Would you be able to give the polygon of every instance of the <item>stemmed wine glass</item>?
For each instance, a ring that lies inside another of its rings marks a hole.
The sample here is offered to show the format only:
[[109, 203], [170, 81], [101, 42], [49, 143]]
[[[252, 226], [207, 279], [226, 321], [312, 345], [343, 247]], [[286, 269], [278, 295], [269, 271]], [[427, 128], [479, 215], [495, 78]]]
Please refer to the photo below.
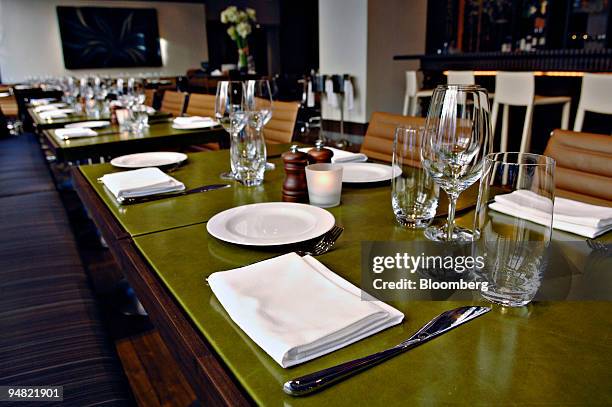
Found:
[[245, 109], [248, 113], [249, 121], [249, 126], [259, 132], [261, 132], [262, 128], [267, 124], [272, 117], [272, 105], [273, 105], [270, 85], [268, 80], [249, 80], [245, 82]]
[[[238, 135], [244, 128], [247, 122], [247, 114], [244, 108], [245, 104], [244, 86], [242, 82], [238, 81], [220, 81], [217, 85], [215, 108], [215, 117], [217, 120], [230, 135], [230, 151], [235, 140]], [[235, 172], [234, 163], [230, 159], [231, 172], [224, 172], [220, 174], [221, 179], [233, 180]]]
[[449, 198], [448, 218], [445, 227], [431, 226], [425, 230], [425, 236], [432, 241], [463, 242], [472, 241], [472, 234], [470, 230], [458, 227], [454, 223], [456, 203], [460, 194], [480, 178], [484, 156], [491, 151], [493, 142], [490, 121], [490, 111], [487, 91], [483, 88], [473, 85], [441, 85], [436, 88], [433, 94], [421, 145], [421, 157], [423, 166], [430, 174], [433, 179], [447, 194]]

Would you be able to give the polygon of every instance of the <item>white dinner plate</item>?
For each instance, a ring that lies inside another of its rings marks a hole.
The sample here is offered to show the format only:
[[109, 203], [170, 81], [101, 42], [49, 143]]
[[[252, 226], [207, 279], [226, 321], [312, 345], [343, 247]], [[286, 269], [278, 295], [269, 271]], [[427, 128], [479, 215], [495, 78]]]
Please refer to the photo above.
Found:
[[172, 128], [180, 130], [200, 129], [213, 127], [217, 125], [217, 122], [213, 121], [198, 121], [198, 122], [179, 124], [177, 124], [173, 123]]
[[84, 121], [86, 122], [71, 123], [64, 126], [64, 127], [69, 128], [99, 128], [108, 126], [111, 124], [110, 121]]
[[149, 152], [147, 153], [138, 153], [117, 157], [111, 160], [111, 165], [121, 168], [133, 168], [156, 167], [177, 164], [187, 160], [187, 155], [182, 153], [172, 152]]
[[400, 175], [402, 170], [397, 166], [393, 167], [388, 165], [373, 163], [343, 163], [338, 165], [342, 165], [343, 169], [342, 181], [346, 183], [370, 183], [387, 181]]
[[335, 218], [329, 211], [313, 206], [304, 204], [281, 202], [269, 202], [241, 206], [229, 209], [214, 216], [207, 222], [207, 230], [213, 236], [221, 240], [231, 243], [253, 246], [272, 246], [289, 244], [301, 242], [318, 237], [329, 231], [335, 225]]

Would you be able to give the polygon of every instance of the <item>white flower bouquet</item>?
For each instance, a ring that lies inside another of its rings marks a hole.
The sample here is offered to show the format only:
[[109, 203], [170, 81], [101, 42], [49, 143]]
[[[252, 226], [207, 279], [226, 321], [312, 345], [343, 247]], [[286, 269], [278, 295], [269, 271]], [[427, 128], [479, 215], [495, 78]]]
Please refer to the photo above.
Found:
[[256, 14], [255, 10], [251, 8], [247, 8], [244, 10], [240, 10], [235, 6], [230, 6], [221, 12], [220, 17], [223, 24], [229, 25], [227, 32], [231, 39], [236, 42], [238, 49], [239, 56], [238, 67], [240, 69], [247, 67], [248, 56], [249, 50], [248, 51], [247, 37], [251, 34], [252, 30], [251, 23], [256, 23]]

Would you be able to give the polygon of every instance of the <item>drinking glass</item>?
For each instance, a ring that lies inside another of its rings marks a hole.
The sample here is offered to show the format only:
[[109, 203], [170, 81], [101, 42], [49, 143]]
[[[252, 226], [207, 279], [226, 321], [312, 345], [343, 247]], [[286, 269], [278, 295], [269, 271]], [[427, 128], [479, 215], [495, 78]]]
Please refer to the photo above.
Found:
[[269, 82], [265, 80], [249, 80], [244, 83], [244, 110], [246, 111], [248, 128], [243, 132], [239, 133], [237, 138], [231, 144], [231, 152], [234, 163], [235, 178], [245, 185], [260, 185], [264, 178], [266, 158], [266, 150], [265, 141], [262, 130], [272, 117], [272, 97]]
[[472, 241], [472, 232], [467, 229], [456, 227], [454, 221], [457, 198], [467, 188], [480, 178], [484, 156], [491, 151], [493, 141], [491, 132], [489, 102], [486, 90], [475, 85], [442, 85], [435, 88], [427, 118], [421, 148], [422, 165], [434, 180], [447, 194], [449, 198], [448, 218], [445, 227], [430, 227], [425, 230], [425, 236], [432, 241], [466, 242]]
[[246, 186], [256, 186], [263, 184], [266, 164], [266, 148], [264, 140], [260, 133], [250, 127], [243, 127], [243, 129], [232, 136], [230, 148], [231, 161], [234, 179]]
[[136, 134], [142, 134], [148, 126], [148, 115], [146, 106], [142, 105], [134, 105], [131, 110], [131, 130]]
[[555, 162], [552, 158], [535, 154], [519, 153], [493, 153], [485, 157], [474, 223], [474, 239], [472, 246], [474, 257], [482, 259], [482, 267], [473, 269], [475, 276], [488, 283], [487, 291], [481, 291], [481, 295], [489, 301], [507, 306], [522, 306], [528, 304], [535, 296], [540, 286], [547, 260], [547, 250], [550, 244], [552, 229], [555, 187], [554, 178]]
[[[244, 128], [247, 122], [247, 114], [244, 108], [244, 87], [242, 82], [238, 81], [220, 81], [217, 85], [215, 108], [215, 117], [217, 120], [230, 135], [230, 151], [239, 134]], [[231, 172], [225, 172], [220, 174], [220, 178], [230, 180], [234, 179], [235, 170], [234, 165], [234, 160], [230, 159]]]
[[401, 170], [401, 175], [392, 179], [392, 208], [398, 223], [409, 228], [423, 228], [428, 226], [434, 218], [438, 203], [439, 187], [422, 167], [419, 146], [422, 132], [415, 128], [405, 127], [398, 127], [395, 132], [393, 148], [392, 167]]

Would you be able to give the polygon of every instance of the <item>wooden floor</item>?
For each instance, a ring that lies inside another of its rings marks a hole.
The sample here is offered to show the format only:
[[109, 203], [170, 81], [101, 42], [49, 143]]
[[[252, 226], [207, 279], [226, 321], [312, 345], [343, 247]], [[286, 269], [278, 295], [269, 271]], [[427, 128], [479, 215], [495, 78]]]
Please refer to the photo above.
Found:
[[154, 330], [142, 334], [133, 336], [116, 341], [117, 350], [138, 405], [143, 407], [172, 406], [199, 406], [196, 397], [158, 333]]

